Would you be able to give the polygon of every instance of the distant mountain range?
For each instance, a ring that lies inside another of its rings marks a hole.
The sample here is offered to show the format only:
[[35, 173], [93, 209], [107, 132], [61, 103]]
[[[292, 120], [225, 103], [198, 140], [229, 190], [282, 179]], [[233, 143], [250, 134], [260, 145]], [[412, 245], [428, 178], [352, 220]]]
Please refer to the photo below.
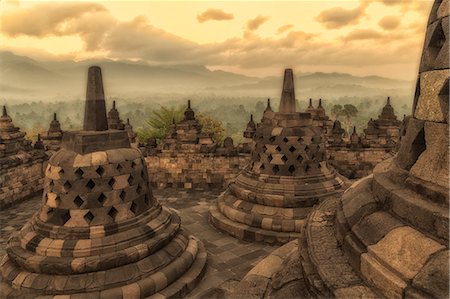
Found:
[[[279, 96], [282, 76], [261, 78], [251, 77], [224, 71], [211, 71], [206, 66], [196, 65], [154, 66], [144, 62], [124, 61], [117, 61], [106, 59], [77, 61], [40, 61], [6, 51], [0, 51], [0, 93], [2, 98], [12, 98], [17, 99], [24, 98], [45, 100], [49, 98], [62, 100], [75, 97], [83, 97], [85, 88], [86, 72], [89, 65], [98, 65], [102, 66], [105, 88], [108, 95], [127, 97], [136, 97], [161, 94], [200, 93], [239, 96], [260, 96], [275, 97]], [[296, 86], [297, 96], [308, 97], [367, 96], [392, 95], [409, 95], [413, 89], [413, 82], [391, 79], [375, 76], [359, 77], [347, 74], [337, 73], [310, 73], [296, 75]]]

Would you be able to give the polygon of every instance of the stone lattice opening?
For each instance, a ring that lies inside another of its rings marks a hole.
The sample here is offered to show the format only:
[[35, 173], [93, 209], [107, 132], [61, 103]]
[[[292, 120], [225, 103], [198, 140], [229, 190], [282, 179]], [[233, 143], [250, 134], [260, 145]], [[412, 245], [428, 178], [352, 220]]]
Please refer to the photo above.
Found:
[[78, 179], [81, 179], [84, 173], [82, 169], [78, 168], [74, 171], [76, 172], [74, 172]]
[[437, 24], [430, 40], [428, 49], [434, 60], [436, 58], [443, 46], [445, 42], [445, 36], [444, 32], [442, 28], [442, 24], [441, 23]]
[[414, 161], [412, 164], [407, 166], [407, 170], [410, 170], [411, 168], [415, 163], [418, 159], [421, 154], [426, 150], [425, 133], [424, 128], [422, 128], [420, 132], [417, 135], [411, 146], [411, 153], [412, 161]]
[[90, 190], [94, 189], [95, 185], [96, 185], [94, 181], [93, 180], [89, 180], [87, 184], [86, 183], [86, 187]]
[[69, 221], [71, 217], [70, 214], [71, 213], [67, 210], [66, 212], [62, 214], [60, 218], [62, 222], [63, 225]]
[[94, 218], [94, 215], [89, 211], [84, 215], [83, 219], [84, 218], [88, 225], [89, 224], [90, 224]]
[[99, 176], [103, 176], [103, 175], [105, 171], [103, 167], [101, 166], [99, 166], [96, 170], [96, 171]]
[[104, 204], [103, 203], [106, 199], [107, 197], [103, 194], [105, 193], [101, 193], [97, 199], [97, 200], [100, 204]]
[[113, 207], [112, 206], [108, 213], [109, 217], [110, 216], [114, 221], [118, 213], [117, 209], [116, 209]]
[[80, 208], [83, 205], [84, 201], [80, 196], [76, 196], [76, 197], [73, 201], [76, 206]]

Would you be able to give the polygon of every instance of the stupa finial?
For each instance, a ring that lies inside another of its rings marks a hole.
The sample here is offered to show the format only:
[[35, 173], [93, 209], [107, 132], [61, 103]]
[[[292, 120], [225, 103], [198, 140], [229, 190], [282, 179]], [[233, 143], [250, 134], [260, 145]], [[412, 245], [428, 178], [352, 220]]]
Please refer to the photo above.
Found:
[[285, 69], [284, 76], [283, 84], [283, 88], [281, 98], [279, 109], [280, 114], [281, 113], [295, 113], [296, 111], [295, 93], [294, 88], [293, 70], [291, 69]]
[[105, 99], [102, 79], [102, 75], [101, 68], [97, 66], [91, 66], [88, 71], [88, 75], [86, 97], [85, 107], [84, 130], [87, 131], [103, 131], [108, 130], [108, 124], [107, 120]]

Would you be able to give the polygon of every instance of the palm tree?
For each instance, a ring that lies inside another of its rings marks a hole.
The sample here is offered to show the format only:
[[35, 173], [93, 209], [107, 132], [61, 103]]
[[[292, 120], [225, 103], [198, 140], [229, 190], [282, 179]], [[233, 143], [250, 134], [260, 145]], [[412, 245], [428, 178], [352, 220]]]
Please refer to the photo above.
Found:
[[177, 107], [168, 107], [162, 106], [156, 110], [152, 110], [149, 115], [145, 122], [146, 126], [138, 131], [138, 137], [141, 142], [145, 142], [151, 137], [155, 137], [158, 141], [164, 138], [173, 122], [177, 123], [181, 121], [183, 118], [185, 107], [181, 106]]

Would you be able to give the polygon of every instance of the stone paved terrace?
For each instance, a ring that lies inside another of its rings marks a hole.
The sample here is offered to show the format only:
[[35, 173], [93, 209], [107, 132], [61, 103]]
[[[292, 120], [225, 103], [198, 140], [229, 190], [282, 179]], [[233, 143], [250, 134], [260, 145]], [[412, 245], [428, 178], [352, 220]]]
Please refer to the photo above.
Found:
[[[190, 294], [188, 298], [199, 298], [206, 291], [219, 286], [222, 282], [231, 278], [239, 280], [262, 259], [278, 247], [265, 244], [256, 244], [238, 240], [216, 230], [208, 222], [208, 213], [210, 204], [214, 202], [221, 191], [188, 191], [171, 189], [154, 190], [154, 195], [159, 199], [161, 203], [176, 210], [180, 215], [185, 231], [198, 237], [204, 244], [208, 252], [208, 266], [204, 277], [195, 290]], [[12, 232], [19, 230], [37, 209], [40, 204], [41, 197], [39, 196], [0, 211], [0, 256], [4, 256], [6, 243]]]

